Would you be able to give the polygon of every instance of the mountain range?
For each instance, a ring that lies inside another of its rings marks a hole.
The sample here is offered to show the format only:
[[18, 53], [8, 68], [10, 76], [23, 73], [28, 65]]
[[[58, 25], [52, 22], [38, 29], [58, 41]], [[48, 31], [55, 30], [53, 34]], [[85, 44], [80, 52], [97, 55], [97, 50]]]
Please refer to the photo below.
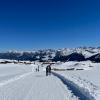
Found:
[[41, 50], [25, 51], [15, 51], [1, 52], [0, 55], [0, 59], [6, 59], [15, 60], [19, 60], [24, 61], [22, 60], [37, 61], [35, 60], [42, 61], [49, 61], [47, 60], [54, 61], [63, 61], [61, 62], [65, 61], [63, 62], [68, 61], [84, 61], [88, 60], [96, 62], [100, 62], [100, 47], [80, 47], [78, 48], [71, 48], [55, 49], [47, 49]]

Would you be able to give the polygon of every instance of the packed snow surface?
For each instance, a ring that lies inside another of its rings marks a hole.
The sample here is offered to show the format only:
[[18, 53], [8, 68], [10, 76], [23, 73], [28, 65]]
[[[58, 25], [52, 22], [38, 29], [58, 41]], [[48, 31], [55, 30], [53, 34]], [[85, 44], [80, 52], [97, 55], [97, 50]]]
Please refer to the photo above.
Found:
[[[85, 97], [90, 98], [86, 100], [100, 100], [100, 81], [99, 77], [100, 71], [100, 63], [93, 63], [89, 61], [86, 61], [82, 62], [64, 62], [66, 63], [58, 62], [58, 63], [51, 65], [52, 69], [59, 69], [55, 71], [52, 72], [57, 74], [54, 75], [53, 73], [51, 76], [46, 76], [45, 73], [45, 67], [48, 65], [42, 65], [42, 63], [35, 62], [37, 63], [33, 64], [12, 64], [14, 63], [8, 64], [0, 64], [0, 100], [83, 100], [82, 97]], [[39, 72], [35, 72], [37, 71], [35, 70], [39, 65], [40, 70]]]
[[37, 72], [33, 71], [35, 66], [36, 69], [36, 65], [27, 65], [7, 64], [5, 65], [0, 65], [0, 100], [78, 100], [78, 98], [74, 96], [73, 95], [65, 86], [59, 79], [52, 75], [47, 77], [42, 69], [40, 69], [40, 72]]

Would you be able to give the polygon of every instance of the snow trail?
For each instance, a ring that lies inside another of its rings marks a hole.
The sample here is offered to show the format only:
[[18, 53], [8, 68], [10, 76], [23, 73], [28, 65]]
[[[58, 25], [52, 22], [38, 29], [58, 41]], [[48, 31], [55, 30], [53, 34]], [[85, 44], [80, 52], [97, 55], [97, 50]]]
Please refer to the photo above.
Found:
[[78, 85], [67, 79], [63, 76], [57, 73], [53, 72], [52, 73], [53, 75], [57, 77], [66, 85], [69, 90], [71, 90], [73, 94], [81, 100], [95, 100], [94, 97], [91, 96], [88, 91], [85, 91], [83, 87], [83, 89], [78, 86]]
[[8, 80], [4, 80], [4, 81], [0, 83], [0, 87], [1, 87], [15, 81], [25, 77], [33, 73], [34, 72], [28, 72], [30, 73], [26, 73], [21, 75], [16, 75], [18, 76], [15, 75], [15, 78], [14, 75], [12, 75], [14, 78], [12, 78]]
[[21, 77], [12, 81], [10, 81], [4, 85], [3, 84], [0, 88], [0, 100], [77, 100], [77, 98], [73, 97], [71, 93], [66, 88], [66, 91], [64, 91], [65, 87], [64, 86], [60, 80], [54, 76], [53, 75], [46, 77], [44, 72], [41, 72], [37, 73], [30, 73], [30, 75], [23, 75], [23, 78]]

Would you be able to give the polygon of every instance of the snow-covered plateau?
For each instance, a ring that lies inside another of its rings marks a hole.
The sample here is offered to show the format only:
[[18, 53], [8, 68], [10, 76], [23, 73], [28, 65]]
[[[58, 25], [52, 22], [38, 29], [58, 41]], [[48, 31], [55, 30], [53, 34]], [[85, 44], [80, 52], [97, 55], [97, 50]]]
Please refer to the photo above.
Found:
[[[63, 62], [58, 62], [51, 64], [52, 72], [51, 76], [46, 76], [45, 69], [48, 64], [42, 63], [43, 62], [25, 63], [14, 63], [14, 61], [9, 61], [13, 63], [0, 64], [0, 100], [100, 100], [100, 80], [99, 76], [100, 72], [100, 63], [94, 63], [90, 61], [83, 61], [79, 62], [75, 61]], [[39, 67], [40, 72], [36, 72], [35, 68]]]

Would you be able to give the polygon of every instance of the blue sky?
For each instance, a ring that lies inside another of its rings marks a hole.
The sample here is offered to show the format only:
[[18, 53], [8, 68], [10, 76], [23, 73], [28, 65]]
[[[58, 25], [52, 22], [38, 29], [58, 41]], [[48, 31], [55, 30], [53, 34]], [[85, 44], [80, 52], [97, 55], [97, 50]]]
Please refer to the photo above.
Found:
[[49, 48], [59, 48], [70, 47], [70, 48], [82, 46], [100, 46], [100, 1], [98, 0], [1, 0], [0, 3], [0, 50], [12, 50], [10, 49], [25, 50], [40, 49]]

